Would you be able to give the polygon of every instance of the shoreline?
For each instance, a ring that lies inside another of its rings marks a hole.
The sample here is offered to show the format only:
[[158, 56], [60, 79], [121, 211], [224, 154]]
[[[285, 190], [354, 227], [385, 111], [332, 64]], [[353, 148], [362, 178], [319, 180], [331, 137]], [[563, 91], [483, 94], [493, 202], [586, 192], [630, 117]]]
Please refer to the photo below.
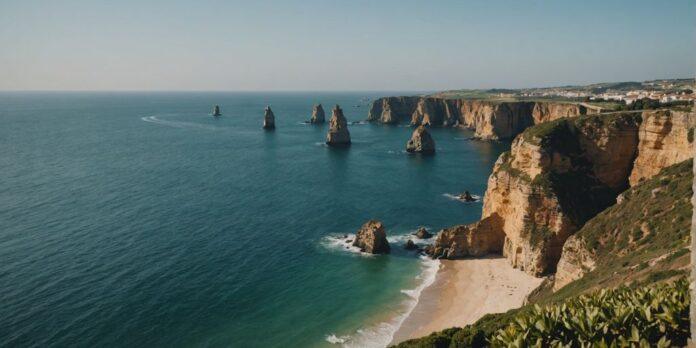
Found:
[[414, 338], [426, 336], [433, 332], [453, 327], [462, 327], [475, 322], [487, 313], [499, 313], [522, 306], [527, 295], [541, 284], [544, 278], [536, 278], [510, 266], [505, 258], [499, 256], [483, 258], [458, 260], [440, 260], [440, 265], [434, 282], [423, 290], [416, 305], [394, 334], [390, 345]]

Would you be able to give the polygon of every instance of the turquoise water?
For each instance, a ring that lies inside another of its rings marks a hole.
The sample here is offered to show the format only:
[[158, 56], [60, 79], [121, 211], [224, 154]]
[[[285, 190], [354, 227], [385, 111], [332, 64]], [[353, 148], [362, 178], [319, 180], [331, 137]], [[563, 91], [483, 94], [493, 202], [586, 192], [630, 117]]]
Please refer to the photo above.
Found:
[[[142, 346], [284, 347], [352, 345], [383, 344], [415, 301], [416, 293], [434, 267], [401, 247], [407, 235], [421, 225], [435, 229], [478, 219], [481, 203], [463, 204], [444, 195], [466, 190], [482, 196], [493, 162], [508, 144], [470, 141], [468, 130], [432, 129], [438, 153], [429, 159], [403, 153], [412, 128], [361, 124], [349, 125], [354, 145], [346, 150], [326, 148], [323, 143], [328, 126], [305, 126], [313, 103], [322, 102], [327, 112], [338, 102], [351, 122], [367, 118], [367, 99], [386, 93], [0, 93], [0, 169], [0, 313], [0, 343], [9, 346], [135, 347]], [[337, 236], [353, 233], [369, 218], [382, 219], [395, 246], [390, 256], [368, 257], [344, 248]], [[277, 131], [264, 133], [261, 126], [264, 105], [270, 104], [276, 116]], [[220, 104], [224, 116], [218, 119], [209, 116], [213, 104]]]

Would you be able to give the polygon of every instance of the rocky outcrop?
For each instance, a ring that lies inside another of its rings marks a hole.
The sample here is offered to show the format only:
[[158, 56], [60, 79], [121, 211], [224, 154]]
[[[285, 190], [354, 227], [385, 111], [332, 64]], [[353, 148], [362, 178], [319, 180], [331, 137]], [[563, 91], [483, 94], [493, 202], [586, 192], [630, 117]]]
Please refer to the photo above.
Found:
[[649, 111], [643, 113], [643, 121], [639, 131], [640, 141], [638, 145], [638, 153], [630, 179], [630, 184], [633, 185], [658, 173], [661, 169], [673, 164], [681, 162], [694, 156], [693, 149], [694, 128], [696, 124], [696, 116], [685, 112], [665, 110]]
[[377, 99], [372, 103], [368, 116], [368, 121], [387, 124], [408, 123], [415, 126], [424, 125], [441, 127], [460, 126], [475, 130], [475, 136], [482, 139], [499, 139], [512, 138], [528, 127], [532, 125], [560, 118], [582, 115], [588, 112], [587, 108], [578, 104], [546, 102], [497, 102], [461, 99], [447, 99], [428, 97], [389, 97]]
[[221, 116], [221, 114], [219, 105], [215, 105], [213, 109], [213, 116]]
[[419, 153], [427, 155], [435, 154], [435, 143], [425, 126], [421, 125], [413, 132], [411, 137], [406, 146], [406, 151], [410, 153]]
[[327, 136], [326, 140], [326, 144], [330, 146], [335, 146], [339, 147], [344, 146], [349, 146], [351, 142], [350, 134], [348, 130], [346, 118], [344, 117], [342, 109], [337, 104], [332, 111], [332, 115], [329, 123], [330, 127]]
[[266, 129], [270, 130], [271, 129], [275, 129], [275, 117], [269, 105], [265, 109], [263, 128]]
[[420, 239], [428, 239], [432, 237], [433, 235], [427, 231], [427, 229], [423, 227], [420, 227], [414, 235]]
[[312, 114], [310, 119], [310, 123], [315, 124], [323, 124], [325, 121], [325, 113], [323, 108], [321, 104], [318, 104], [313, 106]]
[[357, 233], [353, 245], [359, 248], [364, 252], [374, 254], [385, 254], [390, 252], [390, 247], [386, 237], [386, 233], [381, 222], [374, 220], [370, 220], [363, 225]]
[[587, 246], [584, 240], [576, 235], [572, 235], [563, 246], [561, 258], [558, 263], [553, 285], [553, 291], [556, 291], [573, 281], [579, 279], [588, 272], [595, 269], [596, 265], [596, 260], [594, 255]]
[[476, 223], [465, 225], [459, 225], [444, 229], [439, 232], [433, 245], [425, 248], [426, 253], [435, 258], [455, 259], [476, 256], [481, 256], [493, 253], [501, 253], [505, 236], [502, 230], [502, 221], [499, 216], [490, 216]]

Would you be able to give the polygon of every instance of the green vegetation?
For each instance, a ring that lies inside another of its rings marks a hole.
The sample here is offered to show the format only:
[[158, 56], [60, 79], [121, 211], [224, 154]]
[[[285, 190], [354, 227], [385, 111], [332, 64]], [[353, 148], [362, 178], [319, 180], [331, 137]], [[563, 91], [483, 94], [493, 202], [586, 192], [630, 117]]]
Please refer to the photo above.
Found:
[[694, 140], [694, 128], [692, 127], [693, 128], [689, 128], [687, 136], [689, 143], [692, 143]]
[[671, 345], [684, 346], [690, 334], [689, 323], [689, 307], [690, 299], [687, 278], [683, 278], [671, 284], [663, 284], [635, 289], [624, 287], [611, 290], [602, 290], [589, 295], [583, 295], [557, 304], [544, 307], [535, 306], [533, 311], [518, 316], [504, 329], [499, 330], [489, 340], [491, 346], [509, 346], [516, 347], [581, 346], [596, 345], [601, 347], [638, 345], [645, 346], [670, 347]]
[[474, 324], [463, 328], [451, 328], [422, 338], [409, 340], [398, 344], [397, 348], [510, 346], [514, 347], [531, 347], [566, 346], [570, 347], [591, 346], [607, 347], [612, 346], [649, 346], [668, 347], [672, 345], [684, 346], [690, 334], [689, 321], [690, 298], [687, 278], [682, 278], [674, 282], [649, 285], [638, 288], [622, 287], [615, 289], [597, 291], [591, 294], [579, 296], [542, 307], [538, 305], [530, 305], [501, 314], [485, 316]]

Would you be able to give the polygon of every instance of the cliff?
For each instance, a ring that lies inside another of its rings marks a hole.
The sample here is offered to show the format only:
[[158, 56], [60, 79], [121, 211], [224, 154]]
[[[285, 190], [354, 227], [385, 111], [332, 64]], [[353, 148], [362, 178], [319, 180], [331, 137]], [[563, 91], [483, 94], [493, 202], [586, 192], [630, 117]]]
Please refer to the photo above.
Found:
[[[644, 177], [661, 168], [693, 156], [690, 149], [693, 139], [689, 135], [693, 120], [681, 113], [672, 111], [647, 111], [642, 113], [632, 112], [576, 117], [563, 117], [531, 127], [515, 138], [509, 151], [500, 156], [489, 179], [482, 214], [482, 221], [492, 216], [500, 217], [500, 231], [484, 232], [480, 226], [470, 225], [469, 231], [458, 233], [476, 236], [481, 233], [492, 233], [494, 241], [503, 234], [502, 253], [512, 265], [536, 276], [553, 273], [560, 259], [565, 242], [589, 220], [616, 202], [617, 195], [628, 188], [635, 177]], [[436, 243], [435, 248], [456, 248], [436, 255], [454, 258], [471, 255], [469, 246], [458, 243], [454, 246]], [[593, 261], [581, 252], [572, 263], [587, 268]], [[566, 274], [578, 273], [577, 269], [567, 268], [569, 259], [560, 264]], [[567, 248], [584, 248], [580, 241], [571, 240]], [[540, 117], [550, 117], [548, 110], [541, 110]], [[661, 141], [656, 141], [655, 134], [659, 134]]]
[[663, 168], [672, 164], [678, 163], [694, 156], [692, 144], [694, 128], [696, 124], [696, 116], [685, 112], [666, 110], [659, 111], [645, 112], [643, 116], [643, 121], [640, 128], [640, 142], [638, 148], [638, 155], [634, 164], [634, 169], [630, 177], [630, 182], [632, 186], [640, 181], [656, 174]]
[[537, 276], [554, 272], [564, 241], [590, 218], [614, 202], [615, 196], [626, 187], [638, 139], [639, 114], [622, 114], [607, 116], [591, 116], [579, 118], [561, 119], [528, 129], [514, 141], [510, 152], [502, 155], [497, 162], [488, 182], [488, 188], [484, 199], [483, 218], [496, 214], [502, 217], [505, 236], [503, 254], [513, 266]]
[[582, 105], [566, 103], [540, 102], [497, 102], [461, 99], [446, 99], [427, 97], [388, 97], [375, 100], [371, 105], [368, 115], [368, 121], [389, 124], [407, 123], [414, 126], [423, 125], [442, 127], [459, 126], [475, 130], [475, 136], [482, 139], [500, 139], [511, 138], [518, 134], [531, 125], [561, 118], [582, 115], [587, 113], [587, 109]]

